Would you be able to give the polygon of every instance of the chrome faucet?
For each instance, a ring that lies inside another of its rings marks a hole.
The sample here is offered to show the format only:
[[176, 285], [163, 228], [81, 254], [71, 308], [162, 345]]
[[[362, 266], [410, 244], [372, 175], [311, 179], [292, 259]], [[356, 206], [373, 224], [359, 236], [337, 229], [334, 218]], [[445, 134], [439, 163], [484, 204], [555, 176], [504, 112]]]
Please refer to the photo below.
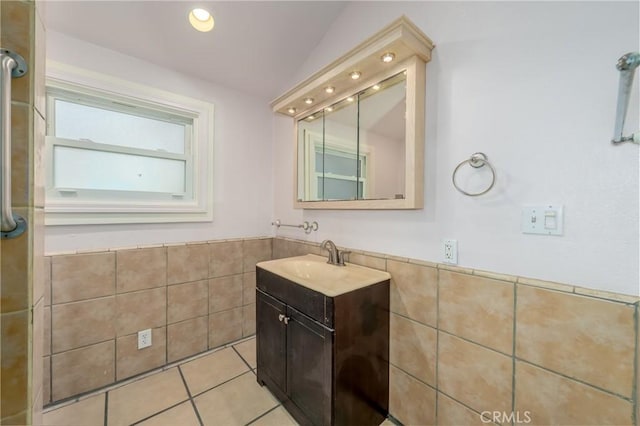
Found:
[[342, 251], [338, 250], [335, 244], [330, 240], [324, 240], [321, 244], [321, 249], [327, 250], [329, 252], [328, 259], [327, 263], [333, 265], [341, 266], [345, 266], [346, 257], [352, 252], [348, 251]]

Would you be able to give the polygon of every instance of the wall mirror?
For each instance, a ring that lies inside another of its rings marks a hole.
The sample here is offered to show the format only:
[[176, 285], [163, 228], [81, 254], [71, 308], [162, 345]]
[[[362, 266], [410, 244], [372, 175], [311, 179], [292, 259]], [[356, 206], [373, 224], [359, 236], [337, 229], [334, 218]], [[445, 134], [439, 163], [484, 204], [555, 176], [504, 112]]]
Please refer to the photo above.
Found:
[[309, 209], [419, 209], [423, 207], [425, 66], [433, 46], [430, 40], [406, 18], [402, 17], [361, 45], [272, 103], [275, 111], [294, 117], [295, 130], [294, 207]]
[[300, 119], [297, 123], [297, 149], [300, 157], [297, 163], [298, 201], [382, 200], [405, 199], [405, 148], [406, 76], [403, 71], [357, 93], [346, 97], [316, 113]]

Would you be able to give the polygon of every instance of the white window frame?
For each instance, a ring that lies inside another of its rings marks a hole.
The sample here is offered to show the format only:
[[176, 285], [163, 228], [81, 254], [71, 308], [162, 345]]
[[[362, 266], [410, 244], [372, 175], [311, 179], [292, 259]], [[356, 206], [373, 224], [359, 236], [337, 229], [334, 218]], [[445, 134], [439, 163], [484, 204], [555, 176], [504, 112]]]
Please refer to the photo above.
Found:
[[[310, 195], [312, 200], [318, 200], [318, 177], [325, 177], [333, 179], [355, 182], [359, 177], [353, 176], [340, 175], [332, 173], [326, 173], [316, 170], [315, 163], [317, 148], [323, 146], [328, 149], [337, 153], [347, 155], [357, 155], [356, 151], [348, 141], [332, 137], [327, 137], [323, 138], [322, 134], [316, 132], [305, 130], [305, 166], [309, 173], [305, 173], [305, 193]], [[370, 168], [373, 158], [373, 148], [360, 142], [359, 147], [359, 156], [365, 161], [365, 174], [358, 179], [363, 183], [363, 192], [362, 197], [365, 198], [369, 191], [370, 177], [371, 173]]]
[[[101, 144], [90, 141], [78, 141], [47, 136], [45, 146], [46, 183], [45, 188], [45, 225], [132, 223], [203, 222], [213, 220], [213, 145], [214, 105], [210, 103], [55, 62], [47, 62], [47, 135], [53, 134], [53, 126], [55, 122], [53, 103], [57, 98], [91, 106], [128, 105], [150, 113], [150, 117], [176, 117], [181, 123], [186, 124], [185, 154], [175, 154], [115, 145]], [[142, 155], [150, 157], [185, 160], [185, 192], [180, 194], [131, 191], [91, 190], [72, 188], [53, 188], [53, 154], [55, 146], [62, 146], [117, 153]], [[124, 106], [120, 111], [127, 112]]]

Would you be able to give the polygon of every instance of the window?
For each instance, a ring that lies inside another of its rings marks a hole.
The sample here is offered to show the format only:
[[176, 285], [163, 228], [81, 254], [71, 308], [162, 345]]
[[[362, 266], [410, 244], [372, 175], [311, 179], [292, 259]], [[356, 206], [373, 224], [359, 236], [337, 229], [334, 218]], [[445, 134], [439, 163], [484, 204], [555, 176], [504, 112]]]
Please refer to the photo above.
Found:
[[123, 94], [51, 78], [47, 82], [47, 121], [46, 155], [47, 175], [45, 208], [47, 224], [125, 223], [211, 221], [211, 144], [213, 117], [213, 105], [141, 86], [131, 87], [131, 83], [121, 82]]
[[306, 193], [310, 195], [312, 200], [335, 200], [354, 199], [356, 193], [353, 189], [357, 187], [357, 197], [364, 198], [367, 191], [367, 178], [368, 174], [367, 163], [371, 154], [369, 146], [361, 144], [358, 153], [352, 144], [333, 138], [329, 138], [323, 143], [322, 135], [314, 132], [305, 131], [308, 157], [306, 163], [310, 170], [312, 178], [306, 181]]

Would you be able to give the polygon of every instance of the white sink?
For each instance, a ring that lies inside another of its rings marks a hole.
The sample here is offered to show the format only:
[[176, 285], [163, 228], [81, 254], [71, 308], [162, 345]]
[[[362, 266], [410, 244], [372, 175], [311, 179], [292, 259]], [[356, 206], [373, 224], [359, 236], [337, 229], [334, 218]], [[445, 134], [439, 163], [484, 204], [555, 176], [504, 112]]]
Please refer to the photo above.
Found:
[[267, 261], [258, 263], [257, 266], [282, 277], [328, 296], [332, 297], [389, 279], [390, 273], [348, 263], [344, 266], [331, 265], [327, 263], [327, 258], [310, 254], [308, 255]]

